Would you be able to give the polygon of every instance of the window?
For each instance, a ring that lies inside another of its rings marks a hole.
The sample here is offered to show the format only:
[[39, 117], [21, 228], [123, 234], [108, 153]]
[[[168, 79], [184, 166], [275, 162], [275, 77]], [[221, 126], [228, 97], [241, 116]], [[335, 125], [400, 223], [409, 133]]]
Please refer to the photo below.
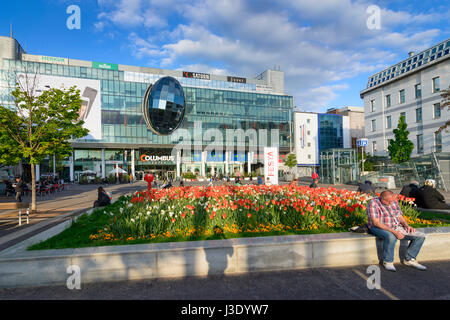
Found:
[[391, 105], [391, 96], [390, 95], [386, 95], [386, 107], [390, 107]]
[[440, 84], [439, 77], [437, 77], [432, 79], [433, 83], [433, 93], [439, 92], [440, 90]]
[[417, 138], [417, 153], [422, 153], [424, 152], [423, 145], [423, 135], [421, 134], [416, 136]]
[[440, 103], [437, 103], [433, 105], [434, 113], [434, 118], [437, 119], [441, 117], [441, 112]]
[[416, 86], [415, 84], [415, 97], [416, 99], [421, 98], [421, 84], [417, 84]]
[[376, 141], [373, 141], [372, 144], [372, 154], [374, 154], [377, 150], [377, 146]]
[[388, 148], [391, 144], [391, 141], [394, 141], [394, 139], [388, 139], [386, 140], [387, 146]]
[[309, 124], [310, 123], [310, 119], [307, 119], [307, 123]]
[[371, 121], [371, 126], [372, 132], [375, 131], [376, 131], [376, 120], [375, 119]]
[[403, 89], [399, 91], [399, 103], [404, 103], [405, 101], [405, 90]]
[[402, 115], [405, 119], [405, 123], [406, 121], [406, 112], [402, 112], [401, 114], [400, 112], [400, 117], [402, 117]]
[[422, 120], [422, 108], [417, 108], [416, 111], [416, 122], [421, 122]]
[[392, 123], [391, 116], [387, 116], [386, 119], [386, 128], [389, 129], [392, 127]]
[[376, 100], [371, 100], [370, 103], [370, 111], [373, 112], [376, 110], [375, 101]]
[[441, 132], [439, 132], [434, 134], [435, 146], [435, 151], [438, 152], [442, 152], [442, 136]]

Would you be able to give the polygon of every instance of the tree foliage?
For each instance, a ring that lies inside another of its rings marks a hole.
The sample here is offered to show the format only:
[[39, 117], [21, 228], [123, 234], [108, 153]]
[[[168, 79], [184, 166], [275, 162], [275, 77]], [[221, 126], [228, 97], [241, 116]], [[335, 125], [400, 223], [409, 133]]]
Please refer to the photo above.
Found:
[[284, 164], [288, 167], [292, 169], [292, 168], [297, 166], [297, 162], [296, 155], [293, 153], [289, 153], [291, 154], [287, 155], [286, 159]]
[[39, 163], [47, 156], [55, 154], [61, 157], [68, 157], [72, 150], [69, 140], [85, 137], [89, 131], [81, 126], [85, 123], [78, 118], [81, 105], [80, 91], [73, 87], [65, 89], [50, 88], [39, 93], [35, 85], [36, 80], [30, 82], [27, 78], [25, 83], [17, 82], [15, 89], [11, 92], [15, 102], [15, 108], [0, 106], [0, 163], [11, 165], [19, 163], [22, 158], [32, 165], [32, 198], [33, 208], [35, 208], [35, 190], [34, 165]]
[[397, 129], [394, 129], [393, 132], [395, 136], [395, 139], [391, 140], [389, 144], [388, 149], [391, 160], [395, 163], [401, 163], [409, 160], [412, 152], [414, 148], [414, 144], [408, 139], [409, 131], [407, 131], [407, 126], [404, 115], [402, 115], [399, 120]]
[[[447, 107], [449, 112], [450, 110], [450, 85], [449, 88], [441, 92], [441, 96], [443, 99], [440, 105], [440, 107], [443, 111]], [[443, 126], [442, 126], [435, 132], [438, 133], [450, 126], [450, 119], [446, 121]]]

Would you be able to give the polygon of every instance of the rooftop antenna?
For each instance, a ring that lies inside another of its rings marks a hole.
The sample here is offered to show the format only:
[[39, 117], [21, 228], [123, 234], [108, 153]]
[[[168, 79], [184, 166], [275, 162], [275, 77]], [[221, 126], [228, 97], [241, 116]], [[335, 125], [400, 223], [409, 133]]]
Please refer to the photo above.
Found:
[[10, 37], [13, 38], [12, 24], [12, 22], [10, 22]]

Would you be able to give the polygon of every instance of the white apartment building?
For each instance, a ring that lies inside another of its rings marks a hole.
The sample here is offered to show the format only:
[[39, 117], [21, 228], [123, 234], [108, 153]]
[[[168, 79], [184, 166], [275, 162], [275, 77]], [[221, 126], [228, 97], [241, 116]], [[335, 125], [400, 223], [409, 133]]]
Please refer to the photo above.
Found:
[[360, 94], [364, 102], [365, 128], [365, 136], [369, 141], [366, 151], [376, 156], [389, 156], [388, 150], [389, 140], [394, 138], [393, 130], [397, 128], [398, 122], [401, 115], [405, 116], [409, 134], [408, 138], [414, 143], [414, 149], [411, 156], [415, 157], [434, 152], [450, 152], [450, 128], [437, 134], [437, 129], [450, 119], [450, 111], [439, 108], [442, 102], [441, 91], [448, 88], [450, 84], [450, 38], [416, 54], [411, 52], [408, 58], [370, 77], [366, 88]]
[[349, 116], [344, 116], [340, 114], [320, 113], [305, 112], [299, 111], [294, 111], [294, 145], [298, 168], [297, 172], [301, 175], [309, 175], [312, 170], [316, 170], [320, 165], [320, 152], [328, 149], [337, 148], [351, 148], [350, 127], [350, 120]]

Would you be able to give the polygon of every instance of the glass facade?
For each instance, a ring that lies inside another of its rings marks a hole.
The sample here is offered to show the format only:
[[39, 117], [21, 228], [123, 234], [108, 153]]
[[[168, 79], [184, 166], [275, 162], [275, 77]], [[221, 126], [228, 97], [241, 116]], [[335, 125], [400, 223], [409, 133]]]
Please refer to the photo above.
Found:
[[320, 152], [320, 176], [323, 183], [339, 184], [346, 183], [355, 183], [358, 179], [359, 173], [356, 149], [331, 148]]
[[160, 79], [148, 89], [148, 95], [146, 94], [143, 104], [143, 113], [147, 124], [150, 129], [157, 134], [162, 135], [172, 134], [179, 126], [183, 120], [185, 112], [185, 98], [183, 90], [179, 82], [175, 79], [171, 77], [165, 77]]
[[318, 114], [319, 128], [319, 147], [320, 151], [333, 148], [344, 148], [343, 137], [343, 118], [341, 115], [331, 114]]
[[[293, 108], [293, 96], [268, 94], [234, 90], [184, 86], [183, 82], [190, 83], [212, 81], [212, 80], [187, 79], [179, 77], [175, 77], [182, 84], [186, 101], [186, 111], [184, 120], [180, 127], [190, 131], [192, 138], [194, 133], [194, 122], [201, 121], [203, 131], [213, 127], [222, 130], [225, 139], [225, 129], [265, 129], [269, 131], [267, 141], [271, 141], [270, 129], [278, 129], [280, 137], [279, 147], [289, 147], [289, 116]], [[163, 136], [158, 135], [149, 130], [145, 122], [142, 112], [142, 101], [149, 84], [129, 81], [124, 81], [124, 71], [110, 70], [43, 63], [19, 61], [4, 59], [3, 79], [7, 79], [13, 71], [24, 72], [28, 70], [35, 70], [39, 74], [94, 79], [101, 80], [101, 106], [102, 140], [96, 140], [83, 139], [84, 142], [121, 143], [146, 144], [173, 144], [171, 135]], [[5, 104], [14, 105], [9, 91], [2, 88], [0, 95]], [[163, 76], [155, 75], [151, 79], [155, 81]], [[214, 80], [217, 85], [228, 82]]]
[[[90, 170], [101, 172], [101, 150], [98, 145], [104, 145], [106, 162], [104, 170], [106, 175], [117, 164], [125, 169], [130, 167], [130, 145], [134, 145], [136, 166], [150, 164], [140, 162], [140, 149], [150, 148], [154, 150], [171, 147], [180, 141], [175, 129], [174, 134], [158, 135], [148, 128], [142, 109], [142, 102], [148, 87], [164, 76], [160, 74], [135, 73], [126, 71], [101, 69], [94, 66], [90, 67], [72, 66], [60, 64], [3, 59], [3, 69], [0, 69], [0, 103], [14, 108], [11, 92], [15, 82], [13, 74], [23, 72], [62, 77], [99, 80], [100, 84], [101, 110], [101, 139], [82, 139], [75, 141], [78, 146], [74, 153], [74, 161], [75, 171]], [[207, 129], [219, 129], [225, 141], [227, 129], [257, 130], [266, 129], [267, 133], [262, 142], [258, 135], [258, 145], [269, 145], [275, 143], [287, 153], [290, 145], [290, 121], [293, 108], [293, 96], [264, 93], [258, 93], [255, 84], [175, 77], [181, 85], [184, 92], [185, 104], [184, 117], [179, 127], [188, 131], [193, 139], [200, 121], [203, 134]], [[206, 162], [215, 162], [222, 161], [223, 155], [208, 155]], [[235, 159], [234, 153], [229, 160], [243, 162], [247, 161], [247, 153], [244, 158]], [[274, 128], [279, 138], [277, 142], [272, 139], [271, 132]], [[128, 152], [128, 159], [124, 159], [124, 150]], [[248, 137], [244, 143], [248, 147], [250, 143]], [[193, 162], [202, 161], [191, 156]], [[203, 141], [203, 146], [207, 145], [211, 141]]]
[[436, 45], [409, 58], [374, 75], [370, 77], [367, 84], [367, 88], [373, 87], [393, 79], [398, 76], [408, 72], [412, 72], [418, 68], [428, 63], [442, 58], [450, 54], [450, 40], [445, 40], [445, 41]]

